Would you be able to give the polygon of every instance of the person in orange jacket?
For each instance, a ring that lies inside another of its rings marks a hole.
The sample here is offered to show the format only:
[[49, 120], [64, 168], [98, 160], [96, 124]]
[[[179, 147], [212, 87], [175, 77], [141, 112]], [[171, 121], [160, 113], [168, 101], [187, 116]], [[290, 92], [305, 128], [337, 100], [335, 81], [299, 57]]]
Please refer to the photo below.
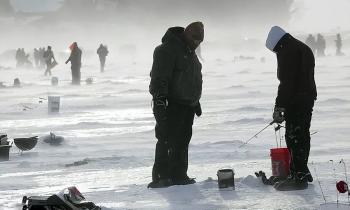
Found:
[[69, 48], [70, 48], [71, 52], [70, 56], [65, 63], [71, 62], [72, 83], [72, 84], [76, 85], [80, 85], [81, 77], [81, 70], [80, 72], [81, 66], [81, 59], [82, 53], [81, 49], [79, 49], [78, 45], [75, 41]]

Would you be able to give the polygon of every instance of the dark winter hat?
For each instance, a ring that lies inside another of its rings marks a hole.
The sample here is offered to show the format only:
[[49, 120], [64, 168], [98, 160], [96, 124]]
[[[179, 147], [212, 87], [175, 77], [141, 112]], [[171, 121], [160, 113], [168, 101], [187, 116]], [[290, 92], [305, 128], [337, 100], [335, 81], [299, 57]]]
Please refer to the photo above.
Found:
[[283, 29], [278, 26], [274, 26], [271, 28], [266, 41], [266, 44], [265, 44], [267, 48], [274, 52], [273, 50], [279, 41], [286, 33]]
[[185, 33], [192, 34], [194, 37], [195, 35], [196, 40], [198, 40], [203, 41], [204, 37], [204, 27], [203, 23], [198, 21], [199, 22], [194, 22], [189, 24], [185, 29]]

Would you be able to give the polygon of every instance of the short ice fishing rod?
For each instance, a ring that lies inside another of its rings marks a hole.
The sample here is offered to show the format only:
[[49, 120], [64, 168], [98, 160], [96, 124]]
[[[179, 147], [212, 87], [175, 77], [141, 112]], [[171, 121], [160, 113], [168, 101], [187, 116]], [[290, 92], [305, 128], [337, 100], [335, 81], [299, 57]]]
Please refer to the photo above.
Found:
[[250, 142], [253, 138], [255, 138], [262, 132], [274, 123], [276, 122], [274, 121], [271, 122], [258, 132], [249, 139], [239, 146], [238, 148], [240, 148], [244, 146]]

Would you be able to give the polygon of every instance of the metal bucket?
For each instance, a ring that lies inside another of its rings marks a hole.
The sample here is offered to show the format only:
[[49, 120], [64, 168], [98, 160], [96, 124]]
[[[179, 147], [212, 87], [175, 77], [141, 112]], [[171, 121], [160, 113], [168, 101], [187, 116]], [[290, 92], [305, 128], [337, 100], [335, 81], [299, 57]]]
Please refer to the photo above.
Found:
[[8, 161], [9, 159], [9, 153], [11, 146], [12, 145], [0, 145], [0, 161]]
[[223, 189], [226, 188], [230, 189], [235, 190], [234, 176], [234, 172], [233, 169], [221, 169], [217, 171], [218, 181], [218, 185], [219, 189]]

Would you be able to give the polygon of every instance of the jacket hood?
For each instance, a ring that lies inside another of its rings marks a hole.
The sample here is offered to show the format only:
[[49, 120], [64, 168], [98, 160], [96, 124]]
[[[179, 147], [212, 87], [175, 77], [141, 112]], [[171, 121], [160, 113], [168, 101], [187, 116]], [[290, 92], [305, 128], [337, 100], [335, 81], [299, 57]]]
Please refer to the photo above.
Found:
[[172, 27], [171, 29], [170, 27], [162, 38], [162, 43], [170, 43], [168, 42], [174, 43], [178, 43], [184, 45], [185, 45], [185, 43], [182, 37], [183, 31], [184, 33], [184, 28], [182, 27]]
[[273, 26], [270, 31], [266, 40], [266, 42], [265, 44], [268, 49], [274, 52], [274, 50], [273, 50], [277, 44], [280, 40], [286, 33], [283, 29], [278, 26]]

